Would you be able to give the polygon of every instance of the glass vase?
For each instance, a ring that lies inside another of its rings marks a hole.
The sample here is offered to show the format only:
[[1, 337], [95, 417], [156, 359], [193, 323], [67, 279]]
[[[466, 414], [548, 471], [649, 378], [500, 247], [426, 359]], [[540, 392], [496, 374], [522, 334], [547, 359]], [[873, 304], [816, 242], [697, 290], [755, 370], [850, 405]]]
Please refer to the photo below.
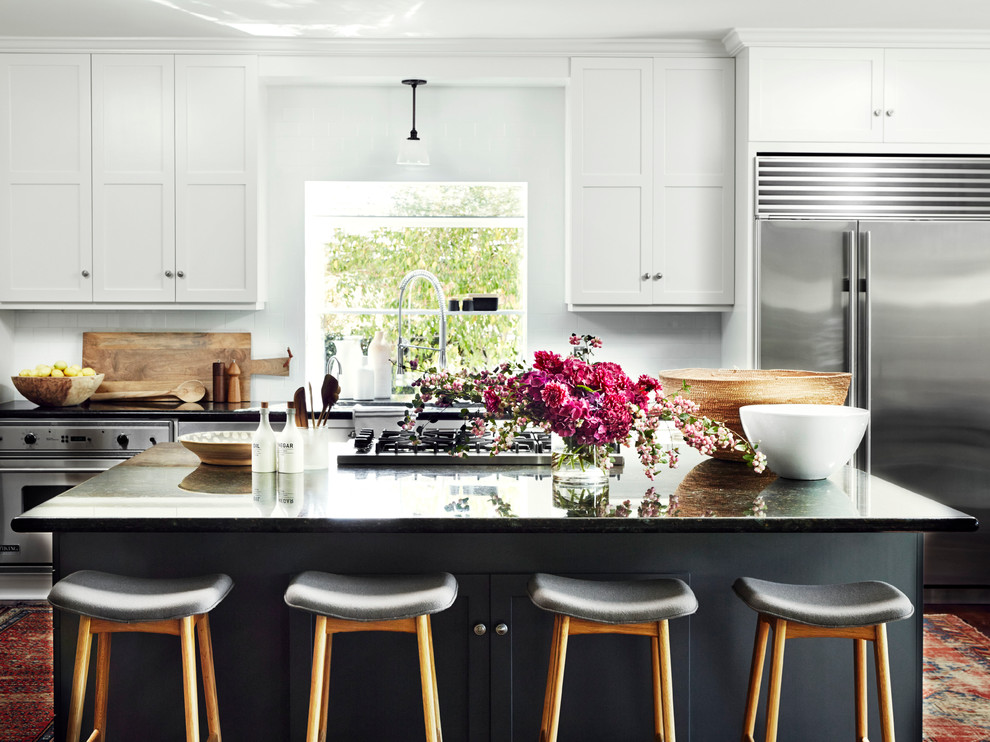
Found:
[[599, 460], [598, 448], [596, 446], [575, 444], [567, 439], [561, 439], [562, 443], [552, 451], [551, 462], [551, 470], [553, 483], [558, 485], [583, 486], [600, 484], [608, 482], [608, 472], [604, 467], [604, 462]]

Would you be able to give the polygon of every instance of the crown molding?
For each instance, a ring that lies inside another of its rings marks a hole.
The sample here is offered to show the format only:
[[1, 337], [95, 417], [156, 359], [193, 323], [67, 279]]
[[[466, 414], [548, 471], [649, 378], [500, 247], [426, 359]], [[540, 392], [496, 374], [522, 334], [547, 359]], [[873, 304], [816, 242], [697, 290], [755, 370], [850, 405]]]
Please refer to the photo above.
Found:
[[265, 55], [374, 56], [635, 56], [727, 56], [725, 47], [721, 41], [701, 39], [500, 39], [344, 39], [253, 38], [241, 39], [217, 38], [138, 38], [0, 37], [0, 51], [30, 53], [75, 52], [142, 53], [235, 53]]
[[990, 48], [990, 33], [984, 30], [936, 29], [929, 30], [917, 29], [790, 28], [736, 28], [725, 35], [722, 40], [726, 52], [731, 56], [737, 56], [744, 48], [756, 46], [820, 47], [938, 48]]

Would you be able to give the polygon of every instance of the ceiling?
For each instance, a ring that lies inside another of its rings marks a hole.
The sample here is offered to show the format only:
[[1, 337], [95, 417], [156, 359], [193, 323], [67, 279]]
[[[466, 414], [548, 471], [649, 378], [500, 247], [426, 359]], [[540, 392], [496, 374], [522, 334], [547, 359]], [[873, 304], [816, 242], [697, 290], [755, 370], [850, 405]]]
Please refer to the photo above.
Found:
[[0, 37], [161, 38], [261, 38], [470, 39], [721, 39], [731, 28], [945, 30], [990, 31], [990, 3], [986, 0], [935, 0], [927, 3], [899, 0], [679, 0], [431, 0], [0, 0]]

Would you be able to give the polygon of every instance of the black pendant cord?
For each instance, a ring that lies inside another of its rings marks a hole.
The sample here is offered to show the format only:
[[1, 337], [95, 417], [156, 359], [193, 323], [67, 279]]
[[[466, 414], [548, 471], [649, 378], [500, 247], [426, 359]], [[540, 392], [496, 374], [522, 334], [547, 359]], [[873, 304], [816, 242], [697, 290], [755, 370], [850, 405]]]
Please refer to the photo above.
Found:
[[410, 85], [412, 89], [412, 128], [410, 132], [409, 140], [419, 140], [418, 133], [416, 130], [416, 92], [417, 86], [426, 84], [427, 80], [417, 79], [407, 79], [402, 81], [403, 84]]

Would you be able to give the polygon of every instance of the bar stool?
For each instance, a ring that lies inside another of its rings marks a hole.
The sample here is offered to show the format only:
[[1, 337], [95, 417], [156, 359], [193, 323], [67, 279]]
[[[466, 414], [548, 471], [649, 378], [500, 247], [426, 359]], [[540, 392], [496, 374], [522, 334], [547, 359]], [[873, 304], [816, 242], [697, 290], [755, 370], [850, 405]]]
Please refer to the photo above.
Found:
[[181, 641], [186, 737], [187, 742], [198, 742], [199, 734], [194, 627], [199, 639], [199, 649], [210, 742], [220, 742], [221, 738], [212, 649], [208, 613], [222, 601], [234, 584], [228, 575], [218, 574], [186, 578], [160, 579], [122, 576], [98, 571], [84, 570], [68, 575], [53, 586], [47, 599], [56, 608], [81, 615], [79, 626], [66, 738], [67, 742], [79, 742], [93, 634], [98, 635], [95, 705], [95, 728], [88, 740], [106, 740], [106, 728], [111, 634], [119, 632], [156, 633], [178, 635]]
[[426, 738], [427, 742], [442, 742], [442, 736], [430, 616], [449, 608], [457, 597], [457, 580], [450, 574], [349, 576], [313, 571], [308, 571], [295, 576], [283, 596], [287, 605], [316, 614], [315, 635], [307, 732], [307, 742], [326, 739], [332, 636], [337, 633], [369, 631], [387, 631], [413, 633], [417, 635]]
[[555, 742], [557, 738], [568, 636], [583, 634], [624, 634], [650, 636], [652, 641], [655, 740], [675, 742], [675, 732], [668, 620], [693, 614], [698, 606], [695, 595], [683, 581], [672, 578], [626, 581], [594, 581], [537, 573], [529, 580], [528, 589], [531, 600], [537, 607], [555, 614], [555, 620], [540, 736], [541, 742]]
[[768, 700], [766, 741], [776, 740], [785, 640], [790, 638], [815, 637], [850, 638], [854, 640], [856, 739], [861, 742], [867, 741], [866, 663], [867, 641], [873, 642], [883, 742], [894, 742], [894, 725], [885, 623], [910, 617], [914, 611], [912, 603], [900, 590], [884, 582], [874, 581], [825, 585], [795, 585], [778, 583], [742, 576], [735, 581], [733, 589], [744, 602], [759, 613], [745, 714], [743, 741], [753, 742], [757, 709], [768, 634], [771, 626], [774, 634]]

